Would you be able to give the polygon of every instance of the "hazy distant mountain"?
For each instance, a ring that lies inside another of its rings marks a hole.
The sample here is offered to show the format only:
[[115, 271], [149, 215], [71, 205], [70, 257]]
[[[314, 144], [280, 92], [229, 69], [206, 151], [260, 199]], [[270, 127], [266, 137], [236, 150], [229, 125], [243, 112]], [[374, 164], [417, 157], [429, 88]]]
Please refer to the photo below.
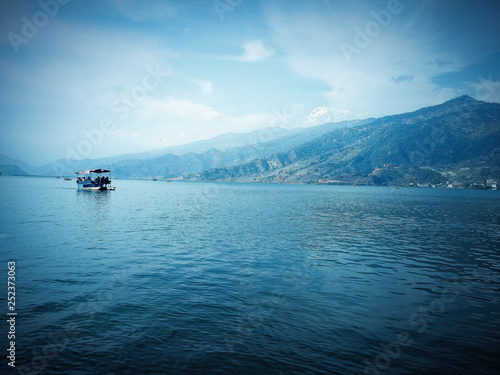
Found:
[[9, 157], [4, 155], [0, 155], [0, 171], [4, 175], [26, 175], [31, 173], [31, 166], [21, 160], [15, 159]]
[[16, 165], [10, 164], [0, 164], [0, 173], [1, 175], [5, 175], [24, 176], [29, 174], [22, 170]]
[[150, 159], [169, 154], [178, 155], [184, 155], [190, 153], [200, 154], [215, 149], [221, 151], [233, 148], [243, 147], [271, 140], [280, 138], [288, 134], [289, 130], [277, 127], [274, 127], [246, 133], [231, 133], [223, 134], [207, 140], [198, 141], [182, 145], [169, 147], [157, 150], [139, 153], [118, 155], [106, 158], [98, 159], [106, 163], [115, 163], [123, 160], [140, 159]]
[[[287, 139], [286, 143], [293, 139], [295, 145], [300, 136], [302, 140], [306, 141], [336, 128], [351, 126], [355, 126], [358, 122], [349, 121], [339, 122], [335, 124], [323, 121], [321, 126], [317, 126], [313, 129], [309, 128], [304, 128], [288, 129], [277, 127], [267, 128], [247, 133], [231, 133], [223, 134], [207, 140], [198, 141], [186, 144], [147, 152], [131, 154], [126, 154], [110, 157], [95, 160], [108, 165], [124, 161], [152, 159], [169, 155], [175, 155], [180, 156], [194, 153], [200, 155], [215, 150], [221, 151], [238, 149], [243, 148], [251, 148], [255, 145], [261, 145], [265, 143], [281, 141]], [[280, 150], [271, 151], [271, 153], [282, 151]]]
[[500, 104], [480, 102], [468, 96], [463, 96], [439, 105], [422, 109], [415, 112], [380, 118], [361, 126], [335, 130], [319, 138], [301, 145], [288, 152], [284, 152], [229, 168], [207, 171], [191, 177], [195, 179], [210, 180], [262, 181], [286, 181], [306, 183], [336, 181], [348, 183], [355, 181], [366, 183], [392, 183], [417, 182], [441, 183], [451, 180], [467, 178], [480, 180], [500, 177]]
[[75, 171], [96, 168], [104, 168], [111, 169], [115, 177], [144, 178], [154, 177], [169, 178], [199, 172], [207, 169], [231, 166], [272, 155], [278, 152], [287, 152], [300, 145], [330, 132], [335, 129], [357, 126], [374, 120], [364, 120], [324, 124], [320, 126], [309, 128], [300, 128], [288, 130], [281, 128], [269, 128], [249, 133], [221, 135], [210, 140], [196, 142], [189, 144], [146, 153], [123, 155], [98, 159], [73, 160], [69, 159], [62, 159], [37, 168], [13, 159], [5, 158], [11, 164], [22, 165], [29, 174], [54, 176], [55, 175], [73, 175]]

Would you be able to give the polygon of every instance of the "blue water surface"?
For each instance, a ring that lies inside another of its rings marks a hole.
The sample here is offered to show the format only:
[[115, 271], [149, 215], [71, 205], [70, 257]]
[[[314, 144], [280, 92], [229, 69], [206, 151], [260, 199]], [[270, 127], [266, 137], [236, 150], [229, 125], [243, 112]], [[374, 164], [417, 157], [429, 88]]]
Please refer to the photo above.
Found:
[[[115, 180], [115, 192], [77, 192], [75, 182], [54, 178], [0, 177], [0, 268], [7, 279], [7, 261], [16, 261], [16, 369], [11, 370], [5, 357], [0, 366], [14, 373], [53, 374], [300, 374], [497, 374], [500, 339], [500, 192], [457, 190], [297, 185], [238, 184]], [[7, 287], [0, 295], [3, 316], [7, 314]], [[8, 325], [5, 321], [3, 346], [8, 349]]]

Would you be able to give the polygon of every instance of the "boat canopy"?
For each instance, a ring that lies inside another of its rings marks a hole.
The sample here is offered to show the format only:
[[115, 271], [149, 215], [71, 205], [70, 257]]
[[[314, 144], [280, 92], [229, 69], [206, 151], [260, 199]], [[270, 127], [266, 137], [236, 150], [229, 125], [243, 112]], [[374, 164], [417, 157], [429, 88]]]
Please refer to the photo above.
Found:
[[110, 170], [100, 169], [93, 169], [91, 170], [85, 170], [77, 172], [75, 173], [78, 174], [83, 174], [96, 173], [98, 174], [103, 173], [107, 173], [111, 172]]

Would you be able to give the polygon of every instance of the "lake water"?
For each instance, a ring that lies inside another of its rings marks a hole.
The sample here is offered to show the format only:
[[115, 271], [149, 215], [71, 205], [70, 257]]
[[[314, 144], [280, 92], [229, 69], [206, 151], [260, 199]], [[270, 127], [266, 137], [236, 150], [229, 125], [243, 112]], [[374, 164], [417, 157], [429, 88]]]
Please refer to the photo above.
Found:
[[[115, 192], [77, 192], [75, 182], [52, 178], [1, 177], [0, 182], [0, 264], [7, 279], [7, 261], [16, 261], [16, 368], [11, 374], [355, 374], [498, 374], [500, 343], [500, 191], [487, 191], [325, 186], [193, 183], [114, 180]], [[2, 314], [7, 316], [7, 287], [0, 294]], [[8, 346], [6, 321], [1, 331], [4, 354]], [[2, 369], [9, 368], [3, 354]]]

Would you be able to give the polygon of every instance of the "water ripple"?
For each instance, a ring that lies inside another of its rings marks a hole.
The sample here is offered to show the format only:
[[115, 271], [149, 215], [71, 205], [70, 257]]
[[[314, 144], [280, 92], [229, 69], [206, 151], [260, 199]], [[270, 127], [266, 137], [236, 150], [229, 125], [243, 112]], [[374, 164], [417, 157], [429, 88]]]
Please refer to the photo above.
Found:
[[37, 179], [37, 191], [23, 179], [3, 179], [0, 191], [6, 197], [1, 206], [10, 216], [1, 220], [2, 260], [7, 261], [15, 254], [19, 280], [19, 358], [31, 367], [33, 351], [54, 350], [42, 372], [47, 374], [66, 373], [72, 374], [257, 373], [275, 374], [304, 373], [442, 373], [494, 374], [496, 353], [500, 338], [500, 199], [497, 192], [484, 192], [350, 187], [179, 183], [163, 184], [146, 181], [119, 181], [117, 191], [90, 195], [61, 187], [57, 179]]

